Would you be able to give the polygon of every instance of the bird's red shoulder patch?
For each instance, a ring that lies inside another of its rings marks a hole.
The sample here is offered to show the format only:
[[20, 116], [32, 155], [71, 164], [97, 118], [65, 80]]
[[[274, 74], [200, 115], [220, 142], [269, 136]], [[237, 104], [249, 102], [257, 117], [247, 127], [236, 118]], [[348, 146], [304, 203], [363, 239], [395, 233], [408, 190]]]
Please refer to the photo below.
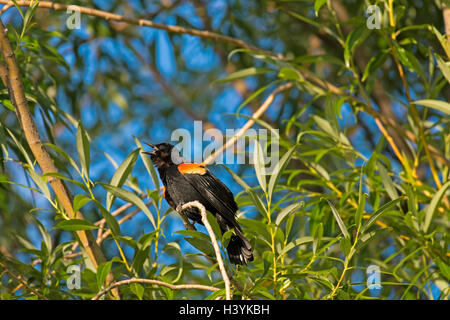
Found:
[[162, 195], [165, 199], [166, 197], [166, 188], [164, 185]]
[[200, 164], [192, 163], [183, 163], [179, 165], [178, 166], [178, 170], [183, 174], [198, 174], [202, 175], [206, 173], [207, 172], [204, 166]]

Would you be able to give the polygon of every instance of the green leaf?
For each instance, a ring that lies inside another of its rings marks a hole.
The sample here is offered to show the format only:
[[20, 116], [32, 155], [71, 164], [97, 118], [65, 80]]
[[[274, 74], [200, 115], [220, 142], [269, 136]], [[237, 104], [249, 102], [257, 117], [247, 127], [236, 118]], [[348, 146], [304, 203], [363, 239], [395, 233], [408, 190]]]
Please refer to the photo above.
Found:
[[396, 43], [394, 43], [394, 48], [401, 63], [411, 71], [414, 71], [414, 67], [413, 63], [410, 59], [411, 56], [407, 54], [407, 50], [402, 47]]
[[348, 256], [350, 252], [351, 246], [350, 238], [346, 237], [342, 238], [339, 245], [343, 253], [347, 256]]
[[102, 183], [99, 183], [105, 190], [109, 192], [115, 196], [124, 200], [132, 203], [142, 210], [147, 216], [155, 229], [156, 229], [156, 224], [154, 220], [153, 216], [148, 208], [139, 196], [129, 191], [117, 187]]
[[371, 30], [367, 28], [366, 24], [364, 23], [355, 29], [347, 36], [344, 47], [344, 55], [345, 63], [348, 68], [350, 67], [350, 60], [353, 53], [356, 48], [365, 41], [366, 38], [370, 35], [371, 31]]
[[361, 229], [361, 233], [363, 233], [377, 220], [385, 213], [391, 208], [404, 198], [405, 197], [400, 197], [398, 198], [393, 200], [387, 203], [378, 209], [371, 217], [362, 227]]
[[254, 167], [258, 181], [260, 185], [263, 192], [266, 193], [267, 189], [266, 184], [266, 177], [265, 166], [264, 153], [262, 148], [258, 140], [256, 138], [254, 141], [254, 146], [253, 159]]
[[60, 229], [69, 231], [90, 230], [94, 229], [98, 229], [98, 227], [89, 222], [85, 220], [77, 219], [73, 219], [69, 220], [65, 220], [58, 223], [54, 228], [55, 229]]
[[130, 290], [137, 296], [139, 300], [142, 300], [145, 289], [140, 283], [131, 283], [130, 286]]
[[92, 200], [92, 199], [82, 194], [78, 194], [80, 195], [76, 195], [73, 200], [73, 208], [74, 212], [75, 212], [79, 211], [82, 207]]
[[116, 219], [112, 216], [110, 212], [104, 208], [102, 204], [95, 199], [93, 199], [94, 202], [99, 209], [103, 217], [105, 218], [106, 222], [110, 229], [113, 236], [113, 237], [117, 238], [120, 234], [120, 227]]
[[87, 178], [89, 177], [90, 155], [89, 144], [89, 140], [86, 131], [80, 121], [78, 125], [76, 136], [76, 141], [77, 149], [82, 167], [86, 177]]
[[265, 217], [268, 215], [267, 210], [264, 204], [261, 199], [251, 187], [246, 183], [236, 174], [226, 166], [222, 164], [222, 165], [232, 176], [234, 180], [242, 186], [249, 195], [251, 199], [260, 213]]
[[303, 80], [303, 76], [295, 69], [290, 67], [285, 67], [281, 69], [278, 75], [279, 78], [287, 80], [299, 81]]
[[338, 212], [332, 203], [328, 200], [326, 200], [331, 208], [333, 215], [335, 219], [345, 238], [350, 238], [350, 236], [345, 225]]
[[423, 100], [419, 100], [412, 102], [413, 104], [422, 105], [426, 107], [429, 107], [443, 112], [450, 115], [450, 103], [444, 101], [438, 100], [429, 99], [425, 99]]
[[[160, 187], [158, 175], [151, 160], [149, 156], [141, 152], [140, 155], [145, 167], [147, 171], [150, 175], [152, 179], [155, 189], [159, 191]], [[138, 147], [142, 150], [144, 150], [139, 140], [135, 137], [135, 141]]]
[[379, 163], [377, 164], [379, 173], [384, 187], [385, 187], [386, 191], [391, 199], [392, 200], [397, 199], [398, 197], [398, 193], [392, 180], [388, 172], [381, 162], [377, 162]]
[[301, 208], [304, 204], [303, 200], [302, 202], [297, 202], [290, 205], [282, 209], [279, 214], [278, 214], [276, 219], [275, 222], [276, 225], [280, 225], [287, 216], [288, 216], [295, 211]]
[[209, 235], [206, 234], [202, 232], [195, 230], [179, 230], [174, 233], [182, 234], [182, 235], [191, 237], [197, 239], [201, 241], [211, 241]]
[[234, 234], [234, 229], [231, 229], [227, 231], [222, 235], [222, 239], [221, 241], [224, 247], [227, 248], [228, 245], [232, 235]]
[[314, 239], [313, 244], [313, 253], [316, 254], [317, 250], [317, 249], [320, 245], [321, 239], [322, 241], [323, 231], [323, 224], [322, 222], [315, 228], [313, 236]]
[[35, 172], [33, 167], [32, 167], [27, 170], [30, 176], [44, 195], [48, 200], [51, 200], [51, 194], [47, 184], [43, 177], [39, 175], [39, 174]]
[[233, 81], [248, 77], [267, 73], [276, 71], [276, 70], [268, 68], [260, 68], [250, 67], [252, 68], [248, 68], [236, 71], [229, 75], [221, 79], [214, 81], [213, 84], [217, 84], [222, 83]]
[[105, 282], [108, 275], [111, 269], [112, 264], [112, 261], [111, 261], [100, 263], [97, 269], [97, 275], [96, 273], [97, 281], [97, 286], [100, 291], [103, 286], [104, 282]]
[[442, 47], [446, 53], [448, 58], [450, 59], [450, 41], [448, 41], [446, 35], [442, 35], [434, 26], [428, 26], [438, 39]]
[[197, 249], [202, 252], [211, 257], [215, 257], [215, 252], [210, 240], [208, 242], [194, 238], [186, 238], [184, 239]]
[[449, 83], [450, 83], [450, 69], [449, 62], [445, 62], [439, 55], [436, 55], [436, 59], [438, 66], [442, 73]]
[[380, 67], [383, 65], [386, 60], [388, 56], [388, 52], [380, 52], [375, 56], [371, 58], [366, 67], [363, 75], [361, 81], [363, 82], [371, 75]]
[[217, 240], [221, 239], [222, 237], [222, 233], [219, 225], [216, 219], [210, 212], [206, 211], [207, 215], [208, 222], [209, 222], [213, 231], [215, 235]]
[[[140, 149], [135, 149], [137, 150], [132, 151], [116, 170], [109, 184], [116, 187], [120, 187], [124, 184], [131, 172], [137, 159]], [[108, 192], [106, 202], [106, 206], [107, 210], [110, 210], [114, 200], [113, 194], [109, 193]]]
[[48, 146], [55, 151], [61, 156], [68, 162], [72, 165], [72, 167], [76, 169], [76, 170], [81, 176], [81, 173], [75, 161], [63, 150], [59, 147], [50, 143], [45, 143], [46, 146]]
[[282, 173], [289, 162], [297, 146], [298, 145], [295, 145], [287, 151], [276, 165], [272, 172], [271, 176], [269, 180], [268, 189], [268, 195], [269, 199], [271, 199], [277, 182]]
[[320, 10], [322, 6], [326, 4], [327, 2], [327, 0], [315, 0], [314, 7], [316, 17], [317, 17]]
[[430, 203], [427, 207], [425, 215], [425, 220], [423, 226], [423, 230], [425, 234], [427, 232], [430, 225], [435, 212], [443, 196], [446, 191], [450, 186], [450, 181], [447, 181], [439, 190], [433, 197]]
[[355, 222], [358, 227], [361, 223], [362, 217], [364, 211], [366, 198], [362, 191], [364, 166], [361, 168], [359, 184], [358, 199], [358, 207], [355, 216]]

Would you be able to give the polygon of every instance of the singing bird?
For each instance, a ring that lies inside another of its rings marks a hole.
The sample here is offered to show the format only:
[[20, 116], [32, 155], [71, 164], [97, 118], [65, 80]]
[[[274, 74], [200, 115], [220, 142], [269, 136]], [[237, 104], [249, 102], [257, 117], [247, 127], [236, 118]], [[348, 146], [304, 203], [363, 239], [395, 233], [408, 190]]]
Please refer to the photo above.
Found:
[[[147, 143], [154, 151], [144, 153], [150, 155], [152, 161], [158, 171], [164, 186], [163, 196], [171, 207], [176, 210], [184, 204], [194, 201], [198, 201], [210, 212], [214, 215], [223, 233], [229, 230], [233, 229], [234, 233], [231, 237], [227, 249], [228, 255], [231, 263], [235, 264], [244, 265], [253, 260], [252, 248], [250, 243], [243, 233], [236, 219], [236, 212], [238, 208], [233, 195], [226, 185], [222, 182], [201, 164], [191, 163], [184, 163], [178, 150], [172, 145], [168, 143], [162, 143], [154, 145]], [[193, 221], [202, 224], [201, 215], [197, 208], [190, 208], [183, 211], [186, 216]]]

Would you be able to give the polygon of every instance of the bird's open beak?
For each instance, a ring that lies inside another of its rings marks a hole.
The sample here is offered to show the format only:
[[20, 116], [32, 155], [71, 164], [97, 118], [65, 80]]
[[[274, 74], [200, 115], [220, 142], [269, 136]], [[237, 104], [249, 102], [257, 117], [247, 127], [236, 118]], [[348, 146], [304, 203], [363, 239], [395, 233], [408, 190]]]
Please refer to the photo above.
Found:
[[155, 150], [148, 152], [142, 152], [149, 155], [155, 155], [155, 151], [159, 149], [156, 147], [157, 146], [149, 143], [144, 143], [146, 144]]

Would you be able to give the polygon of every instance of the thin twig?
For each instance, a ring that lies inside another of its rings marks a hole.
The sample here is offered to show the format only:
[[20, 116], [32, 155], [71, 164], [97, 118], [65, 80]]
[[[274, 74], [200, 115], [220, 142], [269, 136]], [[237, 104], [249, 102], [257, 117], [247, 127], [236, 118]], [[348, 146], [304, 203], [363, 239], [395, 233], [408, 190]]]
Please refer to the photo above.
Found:
[[266, 99], [263, 103], [258, 109], [252, 116], [236, 134], [232, 137], [218, 150], [212, 154], [207, 158], [203, 161], [202, 165], [206, 165], [210, 164], [213, 160], [234, 144], [256, 121], [268, 108], [271, 104], [275, 98], [277, 94], [292, 87], [294, 83], [286, 83], [276, 88]]
[[[7, 267], [1, 262], [0, 261], [0, 265], [9, 276], [13, 278], [20, 283], [20, 285], [26, 288], [31, 292], [38, 297], [43, 300], [48, 300], [48, 298], [44, 296], [34, 289], [29, 285], [28, 285], [27, 281], [24, 280], [21, 275], [17, 276], [14, 273], [7, 269]], [[14, 289], [17, 290], [18, 288]]]
[[226, 300], [231, 300], [230, 281], [221, 255], [219, 246], [213, 230], [207, 218], [206, 208], [198, 201], [192, 201], [181, 206], [181, 211], [191, 208], [196, 207], [200, 212], [201, 216], [201, 220], [207, 230], [214, 248], [217, 260], [221, 274], [225, 284], [225, 292]]
[[218, 288], [204, 285], [192, 284], [184, 284], [176, 285], [157, 280], [152, 279], [148, 279], [130, 278], [132, 279], [122, 280], [114, 283], [105, 289], [101, 291], [95, 296], [90, 300], [97, 300], [103, 295], [109, 291], [120, 286], [135, 283], [149, 284], [153, 285], [164, 286], [169, 288], [173, 290], [194, 289], [212, 291], [216, 291], [220, 289]]

